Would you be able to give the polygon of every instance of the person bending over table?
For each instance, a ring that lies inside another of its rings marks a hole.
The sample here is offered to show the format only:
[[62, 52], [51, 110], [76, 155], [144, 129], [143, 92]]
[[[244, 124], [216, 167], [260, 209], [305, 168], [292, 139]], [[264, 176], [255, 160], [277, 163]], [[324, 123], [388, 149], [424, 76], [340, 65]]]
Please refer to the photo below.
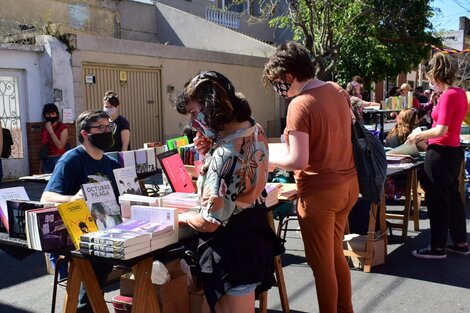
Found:
[[[115, 129], [114, 123], [110, 121], [108, 114], [103, 111], [85, 111], [77, 119], [76, 126], [78, 133], [78, 139], [81, 144], [75, 148], [67, 152], [61, 157], [57, 163], [50, 179], [42, 195], [41, 200], [45, 202], [65, 203], [83, 198], [81, 185], [86, 183], [95, 182], [98, 177], [103, 180], [108, 180], [112, 182], [113, 190], [117, 198], [118, 192], [114, 177], [113, 170], [120, 167], [119, 162], [103, 153], [108, 149], [112, 142], [112, 134]], [[102, 289], [108, 275], [112, 271], [112, 266], [104, 263], [98, 263], [93, 265], [98, 282]], [[93, 312], [82, 284], [77, 308], [77, 312], [82, 313], [87, 312]]]
[[[419, 126], [419, 115], [417, 109], [413, 108], [408, 108], [400, 111], [397, 117], [395, 126], [394, 126], [385, 139], [385, 146], [392, 148], [395, 148], [405, 143], [408, 137], [415, 128]], [[387, 177], [385, 185], [385, 192], [387, 199], [398, 199], [405, 194], [407, 174], [400, 174], [393, 177]], [[425, 151], [427, 148], [427, 144], [426, 140], [420, 140], [422, 141], [415, 143], [419, 151]]]
[[218, 72], [209, 71], [202, 72], [186, 83], [184, 90], [179, 94], [176, 103], [176, 108], [179, 113], [191, 115], [191, 119], [197, 119], [201, 129], [194, 143], [199, 152], [206, 157], [197, 183], [198, 191], [201, 201], [201, 209], [199, 213], [184, 213], [179, 215], [179, 221], [188, 225], [198, 231], [200, 263], [205, 294], [212, 312], [254, 312], [255, 291], [260, 292], [269, 289], [274, 281], [274, 256], [285, 252], [282, 244], [268, 223], [264, 189], [267, 177], [268, 157], [268, 142], [264, 131], [251, 116], [251, 109], [246, 99], [240, 94], [235, 92], [234, 86], [227, 78]]
[[351, 131], [351, 112], [348, 93], [335, 83], [321, 81], [315, 78], [314, 69], [308, 50], [298, 43], [291, 41], [279, 46], [274, 54], [265, 65], [263, 76], [265, 84], [272, 84], [274, 88], [281, 96], [292, 99], [289, 105], [284, 133], [287, 145], [286, 155], [270, 154], [270, 168], [278, 167], [295, 172], [298, 200], [297, 212], [307, 260], [314, 274], [320, 312], [353, 312], [350, 269], [343, 252], [343, 239], [346, 222], [350, 211], [358, 199], [359, 189], [356, 169], [354, 164]]
[[[447, 257], [446, 251], [463, 255], [470, 255], [467, 240], [466, 222], [464, 205], [459, 190], [459, 177], [461, 165], [463, 158], [463, 152], [460, 146], [460, 137], [461, 125], [467, 111], [467, 98], [463, 89], [452, 86], [455, 76], [455, 70], [448, 56], [442, 53], [435, 53], [430, 62], [431, 68], [427, 75], [430, 82], [434, 85], [432, 89], [442, 93], [435, 108], [432, 112], [433, 124], [431, 129], [422, 132], [408, 135], [408, 141], [417, 142], [428, 139], [429, 144], [424, 165], [424, 173], [422, 181], [425, 192], [431, 231], [431, 241], [429, 246], [411, 252], [414, 257], [429, 259], [442, 259]], [[447, 237], [449, 231], [453, 244], [447, 246]]]

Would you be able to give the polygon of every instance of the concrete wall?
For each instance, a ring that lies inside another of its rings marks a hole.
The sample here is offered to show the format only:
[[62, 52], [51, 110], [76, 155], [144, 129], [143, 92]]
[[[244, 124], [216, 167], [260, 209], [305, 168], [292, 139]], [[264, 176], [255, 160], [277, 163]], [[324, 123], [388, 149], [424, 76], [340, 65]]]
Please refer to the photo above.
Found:
[[224, 27], [215, 24], [197, 16], [192, 15], [161, 3], [157, 3], [156, 6], [158, 10], [158, 17], [159, 41], [174, 45], [184, 46], [190, 48], [209, 50], [256, 56], [267, 57], [273, 54], [275, 47]]
[[158, 43], [159, 42], [157, 34], [157, 11], [154, 5], [147, 4], [130, 1], [121, 1], [118, 6], [118, 8], [121, 20], [121, 39]]
[[65, 25], [77, 30], [91, 33], [103, 36], [118, 37], [120, 20], [119, 13], [116, 6], [121, 1], [117, 0], [83, 0], [79, 1], [57, 0], [1, 0], [0, 15], [5, 20], [24, 23], [30, 25], [43, 25], [47, 22], [58, 23]]
[[77, 50], [72, 56], [75, 102], [75, 111], [77, 115], [85, 108], [84, 99], [84, 85], [81, 67], [82, 63], [90, 63], [152, 67], [162, 67], [162, 85], [163, 119], [164, 135], [168, 137], [180, 133], [187, 122], [188, 117], [178, 114], [170, 104], [167, 91], [167, 86], [173, 86], [177, 89], [181, 89], [187, 80], [201, 70], [218, 70], [232, 80], [237, 90], [243, 93], [251, 104], [253, 115], [263, 127], [267, 128], [269, 120], [279, 120], [280, 113], [278, 97], [271, 88], [265, 88], [262, 84], [262, 71], [266, 59], [264, 58], [209, 51], [205, 51], [180, 47], [89, 36], [82, 35], [77, 37]]
[[[259, 40], [264, 42], [276, 44], [285, 41], [285, 35], [288, 34], [289, 38], [293, 38], [291, 32], [279, 31], [270, 27], [265, 21], [261, 22], [254, 22], [249, 15], [244, 14], [240, 16], [240, 26], [237, 32]], [[200, 17], [204, 19], [206, 18], [206, 8], [210, 7], [217, 8], [217, 1], [213, 2], [205, 0], [206, 1], [195, 1], [189, 2], [185, 0], [157, 0], [157, 7], [160, 5], [165, 5]]]
[[38, 46], [28, 46], [12, 44], [0, 44], [0, 70], [13, 70], [22, 72], [25, 86], [21, 87], [21, 95], [26, 108], [26, 112], [22, 112], [27, 121], [42, 121], [41, 114], [43, 104], [52, 100], [52, 94], [49, 85], [52, 81], [52, 78], [49, 64], [42, 58], [44, 49]]

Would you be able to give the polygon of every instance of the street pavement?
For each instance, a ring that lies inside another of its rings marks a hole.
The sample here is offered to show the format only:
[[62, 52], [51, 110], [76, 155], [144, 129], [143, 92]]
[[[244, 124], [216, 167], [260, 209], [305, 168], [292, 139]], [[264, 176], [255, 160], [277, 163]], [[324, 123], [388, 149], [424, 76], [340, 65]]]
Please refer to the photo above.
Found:
[[[410, 255], [411, 250], [425, 246], [429, 240], [429, 225], [426, 215], [426, 208], [422, 206], [420, 217], [421, 231], [414, 231], [412, 223], [409, 223], [408, 237], [405, 243], [399, 242], [400, 231], [394, 230], [389, 246], [385, 264], [374, 267], [370, 274], [355, 269], [351, 269], [354, 308], [356, 313], [383, 312], [410, 312], [417, 313], [440, 312], [453, 313], [470, 312], [470, 256], [450, 255], [444, 260], [429, 260], [415, 259]], [[20, 261], [0, 250], [0, 265], [2, 269], [0, 276], [0, 313], [50, 312], [52, 296], [52, 275], [47, 274], [43, 253], [35, 252]], [[302, 241], [297, 232], [289, 230], [286, 240], [286, 252], [282, 257], [282, 261], [291, 313], [318, 312], [313, 275], [305, 260]], [[268, 301], [268, 313], [282, 312], [277, 288], [273, 287], [269, 292]], [[22, 183], [26, 189], [32, 200], [39, 200], [44, 185], [33, 183]], [[115, 283], [107, 287], [105, 296], [110, 312], [114, 312], [111, 303], [112, 296], [119, 294], [119, 285]], [[56, 312], [61, 312], [64, 298], [64, 288], [60, 287], [58, 293]], [[18, 185], [18, 182], [2, 183], [2, 188]], [[470, 201], [467, 201], [466, 212], [470, 217]], [[288, 228], [294, 228], [298, 225], [294, 220]], [[470, 229], [470, 223], [467, 217], [467, 229]]]

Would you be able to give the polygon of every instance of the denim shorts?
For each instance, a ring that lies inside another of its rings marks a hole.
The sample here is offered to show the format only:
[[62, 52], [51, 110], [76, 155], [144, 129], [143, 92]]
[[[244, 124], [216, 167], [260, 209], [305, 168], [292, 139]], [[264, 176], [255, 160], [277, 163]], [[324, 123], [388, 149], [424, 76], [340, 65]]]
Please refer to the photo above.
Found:
[[254, 284], [249, 284], [239, 285], [230, 289], [226, 291], [226, 294], [232, 296], [243, 296], [248, 294], [254, 291], [259, 284], [260, 283], [252, 283]]

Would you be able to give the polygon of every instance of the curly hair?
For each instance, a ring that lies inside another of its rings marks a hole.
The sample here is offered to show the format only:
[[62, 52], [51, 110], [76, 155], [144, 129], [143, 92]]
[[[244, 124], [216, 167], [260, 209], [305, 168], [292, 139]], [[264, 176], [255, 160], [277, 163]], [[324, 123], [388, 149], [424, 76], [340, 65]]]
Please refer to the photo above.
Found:
[[233, 84], [223, 75], [214, 71], [205, 71], [200, 73], [186, 83], [182, 92], [177, 97], [175, 106], [177, 111], [182, 114], [188, 114], [186, 107], [189, 101], [194, 101], [199, 103], [203, 107], [201, 111], [204, 115], [205, 122], [207, 126], [216, 131], [220, 131], [224, 129], [224, 125], [234, 121], [241, 122], [249, 120], [251, 116], [251, 109], [248, 102], [241, 93], [236, 93]]
[[446, 55], [438, 51], [432, 58], [430, 62], [431, 69], [426, 74], [431, 79], [443, 83], [447, 85], [452, 85], [455, 78], [456, 70], [450, 58]]
[[400, 141], [401, 142], [405, 142], [408, 136], [417, 125], [418, 112], [413, 108], [409, 108], [401, 111], [400, 112], [397, 118], [396, 124], [386, 137], [387, 140], [391, 139], [393, 136], [397, 135]]
[[264, 84], [266, 86], [277, 79], [285, 80], [288, 73], [291, 74], [299, 81], [303, 81], [315, 77], [314, 65], [310, 57], [309, 51], [303, 46], [293, 41], [288, 42], [280, 45], [274, 54], [264, 66], [263, 77]]

